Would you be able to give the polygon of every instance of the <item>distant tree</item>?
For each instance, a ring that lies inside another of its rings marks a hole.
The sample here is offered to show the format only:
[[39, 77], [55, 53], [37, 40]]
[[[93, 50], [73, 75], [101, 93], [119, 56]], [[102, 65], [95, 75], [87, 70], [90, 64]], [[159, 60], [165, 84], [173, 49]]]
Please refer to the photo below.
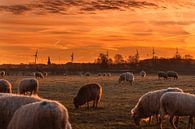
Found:
[[114, 63], [117, 64], [121, 64], [125, 62], [125, 61], [122, 55], [120, 54], [116, 54], [114, 57]]
[[186, 55], [184, 55], [184, 59], [188, 60], [192, 60], [193, 58], [193, 56], [188, 54]]
[[127, 60], [128, 63], [131, 64], [135, 64], [137, 62], [137, 58], [136, 60], [135, 56], [129, 56]]
[[51, 60], [49, 56], [48, 59], [47, 64], [50, 65], [51, 65]]
[[136, 50], [136, 54], [133, 56], [129, 56], [127, 60], [128, 63], [132, 64], [132, 63], [136, 64], [140, 62], [139, 61], [140, 58], [138, 50]]
[[107, 54], [101, 53], [100, 53], [96, 61], [97, 64], [108, 65], [109, 64], [109, 60]]

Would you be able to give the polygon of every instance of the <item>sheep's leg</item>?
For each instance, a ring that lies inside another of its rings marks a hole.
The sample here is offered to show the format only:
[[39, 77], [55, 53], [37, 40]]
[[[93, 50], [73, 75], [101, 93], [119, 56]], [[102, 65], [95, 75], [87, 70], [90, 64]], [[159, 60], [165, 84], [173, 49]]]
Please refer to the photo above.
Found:
[[150, 126], [151, 124], [152, 116], [149, 117], [148, 125]]
[[194, 129], [193, 118], [192, 116], [191, 124], [191, 128]]
[[178, 127], [179, 119], [179, 117], [177, 115], [174, 122], [176, 126], [177, 127]]
[[156, 116], [157, 123], [159, 123], [159, 115], [157, 113]]
[[93, 101], [93, 106], [91, 107], [95, 108], [96, 100]]
[[87, 109], [89, 109], [89, 102], [87, 102]]
[[162, 124], [164, 116], [163, 112], [162, 114], [161, 112], [159, 120], [159, 125], [160, 129], [163, 129]]
[[190, 115], [188, 125], [187, 129], [193, 129], [193, 117], [191, 116]]
[[174, 116], [170, 116], [170, 122], [173, 128], [176, 129], [177, 129], [175, 125], [173, 120], [174, 118]]

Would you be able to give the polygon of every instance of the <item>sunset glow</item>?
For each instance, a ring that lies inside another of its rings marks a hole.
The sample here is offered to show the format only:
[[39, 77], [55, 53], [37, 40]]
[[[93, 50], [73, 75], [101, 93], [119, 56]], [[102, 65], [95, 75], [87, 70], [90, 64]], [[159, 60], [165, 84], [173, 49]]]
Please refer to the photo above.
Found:
[[50, 0], [20, 0], [19, 2], [16, 0], [0, 0], [0, 64], [9, 63], [27, 63], [35, 61], [33, 56], [38, 48], [39, 54], [38, 63], [46, 63], [48, 55], [50, 56], [53, 63], [65, 63], [70, 61], [70, 56], [73, 51], [75, 54], [75, 62], [93, 62], [100, 52], [104, 52], [109, 51], [110, 56], [120, 53], [126, 58], [130, 55], [135, 54], [137, 48], [140, 53], [141, 58], [148, 58], [152, 56], [152, 48], [155, 48], [158, 57], [172, 57], [175, 53], [175, 49], [178, 48], [181, 54], [190, 54], [195, 57], [195, 2], [191, 0], [125, 0], [122, 2], [118, 0], [56, 0], [51, 2]]

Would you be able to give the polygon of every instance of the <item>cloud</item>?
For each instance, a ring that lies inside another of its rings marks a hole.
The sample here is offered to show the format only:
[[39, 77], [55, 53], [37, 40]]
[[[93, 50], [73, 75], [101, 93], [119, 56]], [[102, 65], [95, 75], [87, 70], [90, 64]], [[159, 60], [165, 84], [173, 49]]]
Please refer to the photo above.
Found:
[[4, 11], [11, 12], [14, 14], [22, 14], [27, 11], [30, 11], [31, 9], [31, 8], [25, 5], [17, 5], [3, 6], [4, 5], [0, 6], [0, 11]]
[[109, 10], [120, 10], [120, 11], [128, 9], [145, 8], [149, 7], [154, 8], [158, 7], [158, 5], [150, 2], [143, 1], [143, 2], [132, 0], [88, 0], [90, 1], [84, 0], [57, 0], [53, 1], [49, 0], [39, 0], [41, 1], [32, 2], [27, 4], [15, 5], [4, 5], [0, 6], [0, 11], [4, 11], [13, 13], [14, 14], [22, 14], [30, 11], [37, 14], [57, 13], [58, 14], [70, 14], [87, 13], [96, 11]]

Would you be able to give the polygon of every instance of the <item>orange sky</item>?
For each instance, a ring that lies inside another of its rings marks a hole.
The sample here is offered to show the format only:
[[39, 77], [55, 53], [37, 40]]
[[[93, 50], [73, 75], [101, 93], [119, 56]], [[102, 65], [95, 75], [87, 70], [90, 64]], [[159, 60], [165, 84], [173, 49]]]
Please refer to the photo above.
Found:
[[64, 63], [70, 60], [70, 53], [75, 52], [75, 62], [93, 62], [100, 52], [105, 52], [108, 50], [110, 55], [112, 56], [117, 53], [123, 54], [125, 58], [135, 53], [136, 49], [138, 49], [142, 58], [147, 58], [152, 56], [151, 53], [153, 47], [155, 48], [158, 56], [168, 57], [173, 56], [175, 52], [175, 48], [179, 48], [181, 54], [192, 54], [195, 58], [195, 2], [191, 0], [165, 0], [143, 0], [125, 0], [122, 2], [118, 0], [56, 0], [51, 2], [50, 0], [19, 0], [0, 0], [0, 64], [7, 63], [28, 63], [34, 60], [33, 56], [37, 48], [39, 51], [38, 63], [46, 63], [48, 55], [51, 57], [52, 62], [57, 63]]

